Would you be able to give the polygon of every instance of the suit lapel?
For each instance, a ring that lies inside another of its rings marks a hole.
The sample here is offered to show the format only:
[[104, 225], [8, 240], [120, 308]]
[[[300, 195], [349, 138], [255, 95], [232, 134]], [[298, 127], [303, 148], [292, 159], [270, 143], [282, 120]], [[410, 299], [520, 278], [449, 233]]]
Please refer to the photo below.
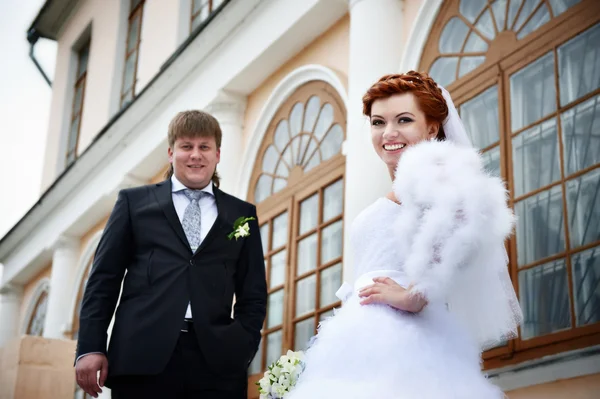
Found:
[[173, 202], [172, 195], [172, 187], [170, 179], [157, 184], [156, 190], [153, 191], [157, 201], [159, 204], [166, 218], [178, 237], [189, 250], [190, 247], [182, 226], [177, 215]]
[[227, 199], [223, 192], [216, 187], [213, 187], [213, 195], [214, 193], [218, 214], [216, 220], [199, 247], [195, 253], [198, 253], [208, 246], [213, 239], [220, 234], [226, 235], [225, 230], [227, 226], [228, 215], [227, 212]]

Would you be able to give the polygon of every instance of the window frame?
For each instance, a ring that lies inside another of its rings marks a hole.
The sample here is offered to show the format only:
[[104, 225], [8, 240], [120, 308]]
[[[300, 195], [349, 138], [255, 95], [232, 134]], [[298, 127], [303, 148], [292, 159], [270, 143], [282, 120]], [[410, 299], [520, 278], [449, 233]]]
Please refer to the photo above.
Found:
[[[130, 0], [130, 11], [128, 17], [128, 25], [127, 34], [125, 38], [125, 52], [123, 68], [122, 81], [120, 95], [120, 108], [122, 108], [132, 101], [136, 96], [136, 89], [138, 68], [139, 56], [139, 50], [141, 42], [141, 32], [143, 21], [143, 13], [145, 4], [145, 0]], [[139, 22], [137, 28], [137, 38], [135, 46], [130, 51], [128, 48], [130, 36], [134, 21], [139, 17]], [[131, 86], [125, 87], [127, 72], [127, 62], [131, 57], [135, 57]], [[134, 1], [138, 2], [133, 9]]]
[[[261, 347], [256, 356], [261, 356], [261, 372], [249, 376], [249, 386], [254, 386], [268, 365], [266, 363], [267, 345], [266, 336], [274, 331], [282, 330], [282, 350], [294, 348], [296, 322], [315, 317], [315, 333], [319, 315], [340, 306], [340, 301], [319, 308], [321, 271], [341, 262], [343, 271], [343, 238], [341, 255], [322, 264], [320, 263], [321, 230], [341, 220], [343, 232], [347, 229], [344, 210], [339, 215], [323, 222], [323, 191], [330, 185], [340, 180], [345, 186], [345, 156], [340, 152], [302, 175], [288, 178], [288, 185], [257, 204], [257, 213], [261, 228], [272, 221], [278, 216], [287, 211], [286, 261], [284, 283], [272, 288], [268, 288], [270, 294], [281, 289], [284, 291], [282, 324], [266, 329], [267, 318], [264, 324]], [[248, 190], [248, 197], [251, 202], [255, 202], [255, 188], [262, 170], [262, 160], [268, 147], [273, 143], [276, 129], [282, 119], [288, 119], [295, 104], [299, 102], [306, 104], [313, 95], [319, 96], [321, 109], [326, 102], [333, 106], [333, 118], [331, 125], [340, 124], [346, 138], [346, 115], [344, 102], [330, 85], [322, 81], [311, 81], [301, 86], [285, 101], [281, 105], [269, 125], [260, 147]], [[295, 318], [296, 300], [296, 282], [310, 275], [316, 275], [315, 292], [316, 297], [315, 310]], [[316, 268], [299, 276], [296, 275], [299, 240], [316, 232], [317, 236], [317, 253]], [[317, 227], [299, 235], [300, 219], [300, 203], [315, 194], [319, 194]], [[269, 287], [271, 268], [270, 260], [272, 255], [280, 252], [284, 246], [271, 249], [273, 228], [270, 227], [266, 245], [265, 260], [267, 287]]]
[[[556, 92], [556, 109], [538, 120], [513, 132], [511, 126], [510, 76], [552, 51], [554, 59], [554, 82], [558, 84], [557, 48], [600, 22], [600, 3], [589, 0], [582, 1], [546, 23], [522, 39], [517, 41], [515, 32], [500, 32], [490, 44], [484, 63], [465, 75], [455, 80], [446, 87], [452, 96], [457, 108], [497, 84], [498, 89], [499, 142], [481, 150], [487, 150], [496, 146], [500, 147], [500, 172], [510, 191], [509, 205], [512, 209], [517, 202], [553, 187], [562, 187], [562, 213], [567, 216], [568, 209], [566, 201], [566, 182], [600, 168], [600, 163], [567, 176], [564, 162], [562, 138], [562, 126], [558, 119], [566, 111], [600, 94], [600, 88], [561, 107], [558, 88]], [[519, 267], [517, 260], [517, 240], [514, 234], [507, 242], [510, 273], [515, 291], [519, 294], [519, 272], [556, 259], [564, 259], [569, 286], [570, 322], [569, 329], [525, 339], [519, 338], [508, 341], [506, 345], [486, 351], [483, 355], [485, 369], [495, 369], [550, 355], [600, 344], [600, 322], [578, 327], [575, 322], [571, 259], [572, 255], [600, 245], [600, 240], [572, 249], [570, 243], [568, 217], [563, 217], [563, 232], [565, 240], [565, 249], [556, 254]], [[516, 197], [513, 194], [515, 185], [512, 157], [512, 139], [533, 126], [540, 125], [544, 120], [557, 120], [557, 139], [560, 153], [560, 178], [550, 184]], [[440, 53], [438, 48], [441, 34], [448, 21], [459, 14], [459, 0], [443, 3], [424, 49], [420, 62], [420, 69], [428, 71]]]
[[[88, 67], [89, 63], [91, 44], [91, 40], [87, 40], [83, 46], [77, 51], [77, 63], [75, 71], [75, 82], [73, 88], [73, 97], [71, 107], [71, 114], [65, 152], [65, 166], [68, 167], [78, 158], [78, 147], [80, 134], [81, 130], [83, 110], [84, 109]], [[75, 144], [71, 150], [70, 143], [72, 139], [72, 133], [73, 125], [76, 120], [79, 120], [75, 139]], [[77, 112], [75, 112], [77, 93], [81, 87], [81, 104]], [[80, 74], [83, 51], [87, 51], [85, 70]]]

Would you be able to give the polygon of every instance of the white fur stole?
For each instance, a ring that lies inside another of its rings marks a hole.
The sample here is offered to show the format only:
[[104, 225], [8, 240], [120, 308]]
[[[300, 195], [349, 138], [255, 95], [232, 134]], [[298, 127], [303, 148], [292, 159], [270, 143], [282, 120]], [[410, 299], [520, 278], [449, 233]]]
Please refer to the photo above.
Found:
[[413, 290], [422, 294], [430, 301], [445, 301], [484, 349], [516, 335], [517, 328], [522, 319], [521, 311], [509, 277], [504, 242], [512, 231], [515, 219], [513, 213], [507, 205], [507, 192], [502, 180], [485, 172], [480, 154], [475, 149], [456, 145], [449, 141], [424, 141], [407, 149], [399, 161], [393, 186], [394, 193], [402, 204], [402, 210], [396, 223], [397, 235], [411, 243], [404, 265], [404, 271], [414, 285]]

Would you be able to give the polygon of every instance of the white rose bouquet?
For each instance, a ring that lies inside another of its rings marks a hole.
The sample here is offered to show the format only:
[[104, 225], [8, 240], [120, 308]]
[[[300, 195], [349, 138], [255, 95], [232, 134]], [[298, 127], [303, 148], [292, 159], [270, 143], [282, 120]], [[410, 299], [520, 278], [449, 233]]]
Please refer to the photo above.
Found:
[[303, 351], [294, 352], [289, 349], [286, 355], [281, 356], [279, 360], [270, 365], [262, 378], [255, 384], [259, 387], [260, 399], [283, 399], [287, 393], [289, 393], [295, 385], [300, 375], [304, 371], [305, 365], [303, 358]]

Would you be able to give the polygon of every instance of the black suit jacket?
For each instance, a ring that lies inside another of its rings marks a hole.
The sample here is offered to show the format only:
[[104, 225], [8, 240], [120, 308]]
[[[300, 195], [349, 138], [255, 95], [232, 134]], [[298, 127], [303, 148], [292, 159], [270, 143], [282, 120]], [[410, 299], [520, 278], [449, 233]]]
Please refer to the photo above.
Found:
[[[91, 352], [107, 353], [109, 364], [109, 387], [111, 377], [122, 375], [150, 375], [160, 373], [169, 361], [178, 339], [187, 307], [190, 301], [196, 334], [202, 351], [209, 365], [219, 374], [245, 376], [248, 365], [257, 350], [260, 339], [260, 331], [265, 317], [267, 293], [262, 245], [257, 221], [250, 221], [250, 236], [231, 241], [226, 237], [233, 229], [233, 222], [240, 217], [256, 217], [256, 207], [214, 188], [218, 216], [211, 229], [196, 252], [192, 253], [172, 202], [171, 181], [167, 180], [157, 184], [121, 190], [96, 251], [92, 268], [83, 296], [76, 356]], [[107, 351], [107, 331], [119, 297], [122, 283], [122, 294], [116, 313], [110, 343]], [[231, 313], [234, 293], [236, 298], [233, 319]]]

